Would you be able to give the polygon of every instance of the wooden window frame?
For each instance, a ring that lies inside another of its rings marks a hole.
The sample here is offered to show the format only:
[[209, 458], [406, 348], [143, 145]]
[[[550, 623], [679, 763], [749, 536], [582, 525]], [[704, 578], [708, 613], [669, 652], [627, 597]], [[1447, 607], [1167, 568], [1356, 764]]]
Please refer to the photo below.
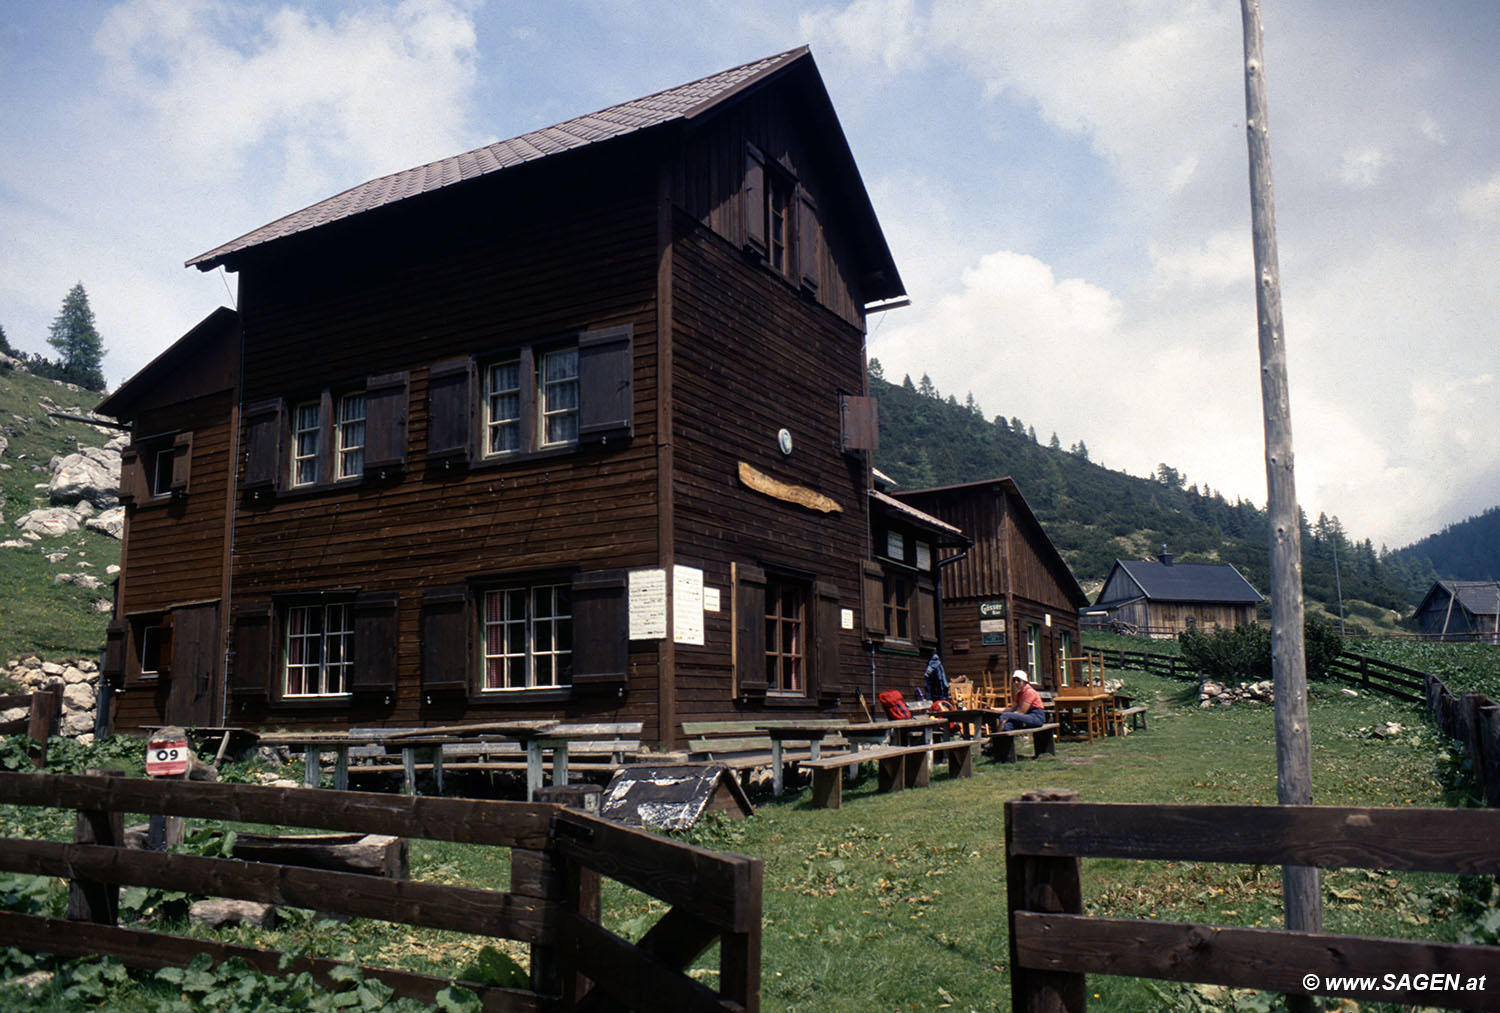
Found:
[[[363, 478], [368, 418], [367, 412], [366, 391], [362, 390], [341, 392], [334, 400], [336, 416], [331, 420], [334, 431], [334, 445], [333, 449], [335, 482]], [[358, 414], [355, 418], [348, 415], [348, 409], [358, 400]], [[350, 460], [357, 460], [357, 464], [350, 465]]]
[[[567, 578], [480, 585], [474, 596], [478, 626], [477, 649], [477, 691], [484, 699], [541, 691], [567, 690], [571, 686], [574, 618], [571, 601], [571, 583]], [[491, 652], [491, 628], [519, 626], [523, 643], [519, 652]], [[491, 661], [505, 662], [501, 685], [490, 685]], [[504, 613], [499, 620], [490, 620], [490, 603], [497, 595], [504, 604]], [[540, 682], [538, 659], [544, 657], [550, 660], [550, 681]], [[547, 615], [540, 614], [537, 605], [537, 594], [544, 591], [551, 600]], [[515, 659], [520, 668], [521, 684], [514, 684], [509, 675], [509, 659]], [[518, 597], [523, 604], [524, 616], [510, 616], [509, 604]], [[566, 611], [560, 610], [558, 601], [565, 594], [567, 598]], [[544, 640], [550, 643], [548, 647], [537, 646]], [[539, 632], [545, 629], [549, 632], [544, 639]], [[558, 645], [566, 639], [566, 650]]]
[[883, 572], [883, 602], [885, 635], [888, 641], [910, 645], [916, 644], [915, 617], [918, 593], [916, 575], [899, 570], [887, 569]]
[[822, 252], [816, 203], [794, 173], [774, 159], [769, 158], [753, 144], [747, 143], [741, 194], [741, 213], [745, 249], [770, 271], [815, 299], [820, 285]]
[[176, 449], [171, 444], [161, 444], [150, 449], [149, 487], [151, 499], [163, 499], [171, 496], [173, 484], [173, 467], [176, 456]]
[[[324, 431], [326, 416], [322, 398], [295, 401], [289, 414], [290, 421], [289, 468], [287, 475], [287, 485], [289, 489], [304, 489], [319, 486], [323, 468]], [[304, 412], [309, 411], [313, 412], [312, 426], [304, 425]], [[305, 451], [304, 437], [309, 437], [311, 442], [311, 453]], [[309, 472], [305, 478], [303, 464], [309, 465]]]
[[[771, 573], [766, 576], [764, 618], [766, 626], [764, 641], [764, 663], [766, 667], [766, 696], [804, 698], [809, 695], [809, 669], [812, 653], [810, 649], [812, 621], [812, 590], [809, 582]], [[793, 634], [793, 647], [783, 647], [788, 631]]]
[[[291, 703], [310, 703], [351, 698], [356, 668], [354, 599], [351, 595], [311, 600], [291, 599], [280, 608], [281, 647], [278, 695], [281, 701]], [[291, 687], [293, 645], [295, 636], [306, 642], [318, 644], [317, 661], [301, 661], [297, 666], [313, 673], [316, 689], [292, 692]], [[319, 630], [294, 633], [293, 617], [301, 612], [310, 615], [315, 611], [320, 613]], [[330, 661], [330, 638], [338, 638], [338, 659]], [[339, 610], [339, 629], [333, 629], [330, 622], [330, 611]], [[330, 689], [330, 668], [337, 668], [338, 687]]]
[[[520, 354], [491, 360], [484, 365], [481, 375], [483, 379], [480, 395], [482, 406], [482, 457], [493, 458], [517, 455], [523, 451], [525, 408], [526, 398], [522, 358]], [[497, 371], [506, 367], [514, 367], [514, 385], [497, 388], [493, 382]], [[514, 412], [501, 416], [496, 415], [496, 397], [515, 397]], [[495, 448], [495, 436], [501, 429], [514, 434], [514, 446]]]

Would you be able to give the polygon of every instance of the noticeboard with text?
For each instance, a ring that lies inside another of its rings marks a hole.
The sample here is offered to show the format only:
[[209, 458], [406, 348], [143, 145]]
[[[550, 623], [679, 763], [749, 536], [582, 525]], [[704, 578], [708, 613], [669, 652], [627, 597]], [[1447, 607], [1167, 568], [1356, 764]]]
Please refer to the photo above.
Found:
[[979, 622], [982, 646], [1003, 646], [1006, 642], [1006, 609], [1004, 600], [988, 600], [979, 602]]

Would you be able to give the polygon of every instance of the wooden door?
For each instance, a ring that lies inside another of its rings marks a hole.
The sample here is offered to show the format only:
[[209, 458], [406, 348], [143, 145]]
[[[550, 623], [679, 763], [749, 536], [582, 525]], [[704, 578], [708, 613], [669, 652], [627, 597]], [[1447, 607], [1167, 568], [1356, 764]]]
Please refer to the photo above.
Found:
[[217, 602], [176, 608], [172, 613], [172, 661], [168, 696], [164, 718], [166, 723], [190, 727], [219, 725], [218, 702], [220, 696], [219, 641], [219, 608]]

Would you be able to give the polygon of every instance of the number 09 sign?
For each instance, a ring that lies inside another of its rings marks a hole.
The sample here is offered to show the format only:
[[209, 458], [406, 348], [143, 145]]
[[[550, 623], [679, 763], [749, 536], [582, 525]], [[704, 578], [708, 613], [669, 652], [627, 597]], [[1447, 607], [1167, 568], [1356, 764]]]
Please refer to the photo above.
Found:
[[146, 757], [146, 772], [151, 777], [164, 777], [179, 776], [187, 772], [189, 765], [189, 755], [188, 744], [185, 739], [154, 739], [148, 741]]

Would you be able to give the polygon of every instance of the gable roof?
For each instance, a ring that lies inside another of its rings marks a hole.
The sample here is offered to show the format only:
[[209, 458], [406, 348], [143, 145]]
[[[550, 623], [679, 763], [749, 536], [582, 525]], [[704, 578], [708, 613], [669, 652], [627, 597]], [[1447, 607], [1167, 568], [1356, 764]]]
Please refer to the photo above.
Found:
[[859, 226], [860, 245], [869, 261], [862, 273], [879, 282], [870, 288], [873, 299], [886, 299], [906, 294], [890, 252], [876, 221], [873, 208], [808, 47], [804, 46], [724, 70], [706, 77], [463, 153], [371, 180], [260, 227], [186, 262], [205, 271], [225, 264], [249, 250], [390, 205], [547, 158], [673, 124], [684, 127], [773, 79], [799, 74], [800, 102], [816, 119], [819, 135], [839, 164], [841, 198], [850, 203]]
[[[1119, 597], [1109, 601], [1099, 600], [1095, 606], [1114, 607], [1143, 597], [1150, 601], [1215, 603], [1224, 604], [1256, 604], [1265, 600], [1232, 564], [1165, 563], [1157, 561], [1124, 561], [1116, 559], [1114, 568], [1123, 571], [1139, 590], [1141, 594]], [[1114, 575], [1113, 568], [1105, 583], [1107, 589]]]
[[1430, 601], [1441, 591], [1450, 597], [1456, 598], [1458, 604], [1475, 616], [1494, 616], [1500, 613], [1500, 581], [1487, 580], [1477, 581], [1439, 580], [1431, 587], [1416, 611], [1420, 613], [1426, 609]]
[[[1064, 591], [1075, 605], [1081, 608], [1088, 604], [1088, 598], [1075, 576], [1013, 479], [1008, 476], [946, 486], [899, 492], [894, 498], [901, 500], [936, 496], [940, 503], [943, 497], [961, 496], [986, 491], [1011, 499], [1019, 508], [1014, 515], [1016, 520], [1030, 529], [1035, 537], [1032, 543], [1043, 547], [1050, 556]], [[969, 540], [973, 541], [973, 533], [969, 532]]]
[[237, 333], [238, 315], [236, 311], [222, 306], [217, 308], [135, 374], [123, 383], [94, 409], [112, 417], [127, 420], [133, 418], [137, 406], [169, 374], [195, 359], [201, 350], [226, 337]]
[[871, 489], [869, 493], [870, 499], [877, 511], [882, 509], [902, 519], [916, 527], [924, 529], [936, 536], [937, 544], [943, 546], [968, 546], [972, 541], [957, 527], [920, 510], [913, 506], [893, 497], [878, 489]]

